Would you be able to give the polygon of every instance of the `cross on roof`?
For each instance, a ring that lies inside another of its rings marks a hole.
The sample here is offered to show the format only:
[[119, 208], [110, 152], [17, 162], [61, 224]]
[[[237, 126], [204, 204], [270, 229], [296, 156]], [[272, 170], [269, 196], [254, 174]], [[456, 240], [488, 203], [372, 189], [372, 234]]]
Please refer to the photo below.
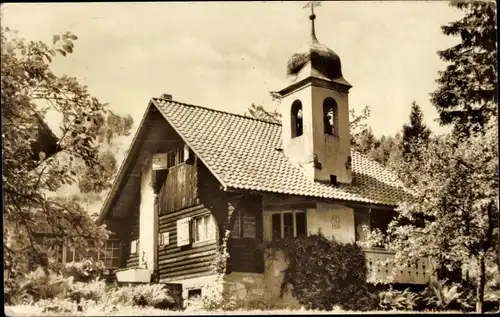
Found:
[[318, 7], [321, 6], [321, 1], [310, 1], [302, 8], [309, 8], [310, 6], [311, 10], [311, 14], [314, 14], [314, 7]]
[[317, 42], [317, 39], [315, 33], [315, 28], [314, 21], [316, 17], [314, 13], [314, 7], [322, 6], [321, 5], [321, 1], [310, 1], [302, 8], [311, 8], [311, 13], [310, 17], [311, 23], [311, 34], [313, 42]]

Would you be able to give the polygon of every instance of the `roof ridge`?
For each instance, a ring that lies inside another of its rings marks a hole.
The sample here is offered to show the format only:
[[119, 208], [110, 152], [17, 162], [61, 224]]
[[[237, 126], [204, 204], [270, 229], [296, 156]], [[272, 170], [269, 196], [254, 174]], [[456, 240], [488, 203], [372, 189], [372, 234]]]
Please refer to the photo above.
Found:
[[281, 126], [283, 125], [281, 123], [273, 122], [261, 119], [259, 119], [239, 114], [221, 110], [211, 108], [192, 104], [190, 104], [178, 101], [166, 99], [159, 97], [154, 97], [151, 99], [166, 101], [175, 103], [180, 104], [186, 106], [198, 108], [207, 110], [220, 113], [227, 114], [234, 116], [252, 120], [269, 124]]

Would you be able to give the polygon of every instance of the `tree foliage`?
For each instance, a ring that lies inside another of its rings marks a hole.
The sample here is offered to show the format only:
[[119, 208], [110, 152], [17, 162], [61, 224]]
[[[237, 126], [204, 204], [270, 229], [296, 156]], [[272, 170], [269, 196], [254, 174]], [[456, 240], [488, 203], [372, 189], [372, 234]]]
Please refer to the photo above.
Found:
[[269, 111], [265, 109], [262, 105], [255, 105], [253, 102], [252, 104], [248, 109], [248, 113], [245, 113], [245, 115], [250, 117], [264, 121], [275, 123], [281, 123], [281, 115], [277, 110]]
[[433, 103], [439, 114], [439, 122], [444, 125], [452, 125], [455, 132], [467, 134], [471, 129], [479, 130], [492, 117], [496, 117], [497, 111], [497, 75], [496, 10], [495, 1], [454, 1], [451, 5], [458, 9], [463, 10], [465, 14], [463, 18], [442, 27], [443, 34], [450, 36], [460, 36], [461, 40], [459, 44], [445, 50], [439, 51], [438, 54], [448, 65], [437, 80], [439, 86], [437, 90], [431, 94]]
[[409, 124], [403, 124], [402, 147], [402, 156], [405, 158], [413, 154], [417, 155], [419, 153], [413, 153], [411, 152], [419, 147], [412, 146], [420, 142], [427, 142], [431, 133], [430, 129], [424, 124], [423, 119], [423, 114], [418, 104], [414, 101], [413, 101], [409, 118]]
[[396, 258], [400, 265], [406, 265], [407, 261], [414, 261], [423, 257], [431, 257], [450, 271], [457, 267], [462, 268], [466, 265], [474, 264], [479, 268], [476, 278], [478, 310], [481, 310], [486, 279], [486, 262], [493, 256], [498, 238], [498, 133], [496, 123], [489, 122], [485, 127], [485, 131], [473, 133], [467, 140], [459, 139], [456, 134], [432, 137], [425, 147], [420, 145], [421, 159], [400, 162], [397, 172], [403, 182], [409, 186], [413, 194], [413, 200], [404, 203], [400, 206], [398, 218], [389, 224], [386, 247], [396, 252]]
[[398, 133], [393, 136], [388, 136], [382, 135], [380, 138], [374, 135], [370, 127], [368, 127], [355, 136], [355, 143], [353, 144], [353, 148], [374, 160], [387, 167], [390, 167], [398, 162], [401, 157], [401, 134]]
[[[93, 184], [82, 186], [89, 190], [100, 190], [108, 186], [112, 178], [116, 164], [111, 154], [101, 151], [103, 142], [110, 142], [115, 136], [128, 134], [132, 123], [131, 117], [122, 118], [111, 113], [104, 104], [91, 95], [86, 86], [82, 85], [74, 77], [54, 75], [49, 66], [53, 59], [73, 53], [76, 36], [68, 32], [54, 35], [52, 44], [25, 40], [17, 36], [17, 32], [1, 27], [1, 102], [3, 157], [4, 221], [4, 262], [8, 275], [6, 279], [12, 281], [26, 270], [28, 254], [35, 257], [42, 264], [48, 264], [43, 249], [36, 238], [41, 232], [55, 242], [65, 241], [73, 245], [86, 245], [87, 239], [103, 240], [107, 234], [104, 228], [96, 225], [94, 219], [81, 205], [78, 198], [65, 196], [64, 192], [67, 187], [83, 180], [90, 180]], [[56, 137], [45, 122], [45, 115], [50, 111], [58, 113], [62, 119], [59, 126], [60, 136]]]
[[350, 121], [350, 128], [349, 126], [350, 134], [350, 140], [351, 146], [355, 147], [358, 146], [361, 138], [364, 133], [369, 130], [369, 128], [366, 122], [371, 114], [370, 106], [366, 105], [359, 114], [353, 109], [349, 109]]

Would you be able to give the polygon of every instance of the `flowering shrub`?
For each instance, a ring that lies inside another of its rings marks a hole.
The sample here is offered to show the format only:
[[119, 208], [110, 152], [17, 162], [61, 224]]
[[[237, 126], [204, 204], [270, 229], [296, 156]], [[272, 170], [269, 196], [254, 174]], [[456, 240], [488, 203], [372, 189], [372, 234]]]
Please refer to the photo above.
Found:
[[88, 300], [99, 301], [108, 295], [106, 293], [107, 289], [105, 281], [95, 279], [97, 280], [92, 281], [88, 283], [80, 282], [76, 282], [70, 285], [69, 296], [71, 299], [79, 303], [82, 300]]
[[321, 234], [305, 237], [289, 238], [271, 242], [270, 247], [284, 252], [288, 265], [285, 271], [282, 287], [282, 295], [288, 284], [293, 286], [292, 294], [308, 309], [314, 309], [331, 310], [333, 306], [338, 305], [345, 309], [365, 309], [372, 305], [370, 297], [366, 289], [366, 264], [365, 256], [361, 248], [353, 243], [344, 244], [331, 239], [327, 239]]
[[63, 274], [67, 276], [73, 276], [75, 281], [82, 282], [89, 282], [103, 276], [106, 269], [105, 264], [101, 261], [97, 261], [90, 259], [86, 259], [80, 262], [74, 262], [66, 263], [63, 269]]

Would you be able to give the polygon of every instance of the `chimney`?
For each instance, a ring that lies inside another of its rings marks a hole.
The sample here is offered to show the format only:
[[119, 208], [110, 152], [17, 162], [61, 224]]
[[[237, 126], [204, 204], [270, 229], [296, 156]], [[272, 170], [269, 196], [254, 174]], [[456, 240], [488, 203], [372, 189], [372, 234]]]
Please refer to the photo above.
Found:
[[162, 99], [167, 100], [172, 100], [172, 95], [170, 94], [162, 94], [161, 97]]

